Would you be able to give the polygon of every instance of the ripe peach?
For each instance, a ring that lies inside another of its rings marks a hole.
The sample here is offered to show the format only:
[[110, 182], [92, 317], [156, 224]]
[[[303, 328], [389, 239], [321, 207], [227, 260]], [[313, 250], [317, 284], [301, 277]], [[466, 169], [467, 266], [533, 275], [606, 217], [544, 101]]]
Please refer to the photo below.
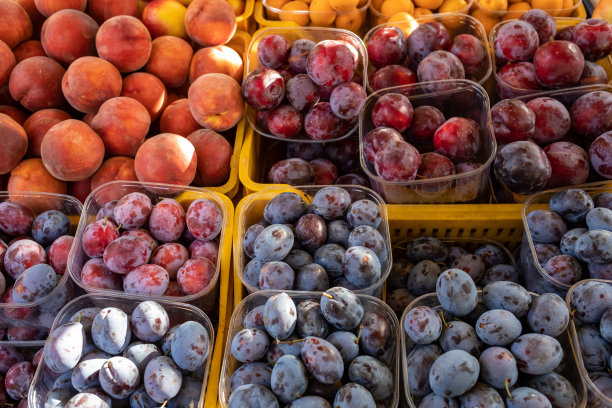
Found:
[[10, 117], [4, 114], [0, 114], [0, 132], [2, 143], [0, 143], [0, 174], [4, 174], [10, 172], [19, 162], [24, 156], [27, 150], [27, 146], [28, 142], [27, 135], [23, 127]]
[[66, 183], [68, 184], [68, 194], [78, 199], [82, 203], [84, 203], [87, 197], [91, 192], [91, 177], [78, 181]]
[[230, 76], [240, 83], [243, 75], [243, 62], [241, 57], [236, 51], [229, 47], [222, 45], [217, 46], [202, 48], [195, 53], [191, 62], [189, 73], [189, 79], [192, 84], [199, 76], [209, 73], [222, 73]]
[[174, 133], [186, 137], [197, 130], [201, 128], [199, 124], [194, 119], [189, 107], [189, 103], [188, 99], [184, 98], [176, 101], [167, 106], [160, 118], [160, 131], [163, 133]]
[[97, 57], [86, 56], [78, 59], [69, 66], [62, 80], [62, 90], [69, 103], [76, 109], [85, 113], [95, 113], [104, 101], [120, 95], [122, 87], [121, 73], [109, 62]]
[[61, 84], [65, 71], [63, 67], [53, 59], [46, 57], [39, 56], [29, 58], [16, 65], [11, 74], [9, 81], [9, 88], [11, 96], [22, 104], [27, 109], [33, 111], [48, 108], [53, 108], [62, 106], [65, 102], [64, 96], [62, 94]]
[[17, 63], [18, 63], [25, 59], [36, 56], [46, 56], [45, 52], [40, 41], [34, 40], [30, 40], [20, 43], [13, 51], [14, 55]]
[[148, 73], [138, 72], [125, 77], [123, 81], [123, 88], [121, 92], [121, 96], [130, 97], [138, 101], [147, 108], [152, 121], [156, 120], [167, 104], [167, 92], [163, 83], [155, 76]]
[[142, 20], [154, 39], [160, 36], [168, 35], [177, 37], [186, 38], [185, 21], [185, 15], [187, 11], [186, 7], [177, 1], [173, 0], [154, 0], [147, 3], [143, 10], [142, 16]]
[[0, 105], [0, 113], [6, 114], [22, 126], [28, 117], [28, 114], [23, 110], [17, 107], [8, 105]]
[[40, 148], [44, 137], [48, 130], [59, 122], [70, 119], [72, 117], [67, 113], [57, 109], [44, 109], [34, 113], [27, 119], [23, 125], [25, 131], [28, 137], [28, 155], [32, 157], [40, 157]]
[[0, 87], [4, 87], [8, 83], [10, 75], [13, 69], [16, 65], [16, 58], [11, 49], [4, 41], [0, 40]]
[[115, 65], [120, 72], [131, 72], [136, 71], [143, 67], [148, 61], [151, 51], [151, 35], [143, 23], [135, 17], [122, 15], [110, 18], [101, 25], [96, 35], [95, 44], [99, 56]]
[[[44, 192], [60, 194], [67, 194], [67, 183], [59, 180], [55, 178], [48, 172], [40, 158], [32, 158], [23, 161], [16, 166], [11, 172], [7, 187], [9, 194], [22, 191], [40, 192]], [[53, 207], [53, 201], [46, 202], [39, 199], [19, 197], [12, 195], [11, 200], [19, 202], [31, 208], [35, 211], [45, 210]]]
[[126, 156], [134, 157], [148, 132], [151, 120], [147, 110], [141, 103], [134, 99], [125, 97], [117, 97], [108, 100], [101, 105], [99, 110], [91, 122], [91, 127], [101, 138], [104, 144], [107, 155]]
[[0, 40], [4, 42], [12, 49], [22, 42], [29, 39], [32, 35], [33, 29], [32, 23], [25, 9], [15, 2], [11, 0], [0, 0], [0, 16], [3, 16], [0, 20]]
[[40, 29], [46, 17], [41, 14], [36, 7], [35, 0], [12, 0], [21, 6], [25, 10], [29, 17], [32, 23], [33, 29], [33, 37], [38, 38], [37, 34], [40, 34]]
[[54, 13], [64, 9], [75, 9], [81, 11], [85, 11], [87, 0], [35, 0], [35, 5], [38, 10], [43, 16], [48, 17]]
[[180, 38], [172, 36], [162, 36], [153, 40], [150, 58], [145, 67], [146, 71], [156, 76], [163, 82], [166, 87], [173, 88], [179, 87], [185, 83], [189, 74], [190, 61], [192, 60], [193, 52], [191, 45], [184, 40]]
[[201, 129], [194, 132], [187, 137], [187, 140], [194, 145], [196, 154], [198, 159], [197, 172], [194, 180], [194, 184], [204, 187], [220, 185], [227, 181], [230, 173], [230, 165], [233, 152], [233, 149], [229, 142], [221, 135], [214, 131], [209, 129]]
[[190, 38], [199, 44], [204, 46], [219, 45], [227, 43], [233, 36], [236, 30], [237, 26], [236, 18], [232, 8], [226, 0], [195, 0], [189, 5], [185, 18], [185, 28]]
[[116, 16], [123, 15], [138, 17], [140, 13], [137, 0], [123, 0], [119, 1], [115, 0], [88, 0], [88, 10], [90, 15], [100, 24], [109, 19]]
[[104, 157], [104, 145], [100, 137], [88, 126], [84, 122], [70, 118], [53, 126], [44, 137], [41, 147], [41, 156], [46, 169], [56, 178], [66, 181], [78, 181], [92, 176], [101, 164]]
[[223, 74], [212, 73], [201, 76], [193, 83], [189, 89], [188, 96], [190, 108], [195, 120], [204, 127], [212, 129], [216, 131], [224, 131], [230, 129], [238, 123], [244, 114], [245, 106], [241, 91], [240, 85], [230, 76]]
[[41, 32], [41, 40], [43, 48], [48, 56], [67, 66], [79, 57], [95, 55], [96, 51], [95, 44], [95, 37], [99, 27], [97, 23], [90, 17], [84, 13], [76, 10], [66, 9], [53, 14], [44, 22]]
[[135, 160], [135, 171], [139, 181], [146, 182], [152, 182], [165, 183], [179, 185], [189, 185], [193, 180], [195, 176], [197, 168], [197, 159], [194, 146], [185, 138], [176, 134], [166, 133], [162, 133], [146, 140], [141, 146], [136, 155]]
[[[134, 167], [134, 159], [128, 157], [116, 156], [108, 159], [104, 161], [98, 170], [93, 176], [91, 180], [91, 191], [108, 182], [119, 180], [132, 181], [138, 181]], [[99, 195], [99, 202], [108, 202], [118, 200], [125, 195], [126, 192], [112, 189], [108, 189]]]

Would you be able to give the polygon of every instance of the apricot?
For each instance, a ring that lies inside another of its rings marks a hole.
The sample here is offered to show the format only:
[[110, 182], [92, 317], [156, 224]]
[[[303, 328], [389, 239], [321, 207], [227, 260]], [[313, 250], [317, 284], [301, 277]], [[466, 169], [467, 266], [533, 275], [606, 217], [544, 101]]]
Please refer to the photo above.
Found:
[[4, 41], [0, 40], [0, 87], [4, 87], [8, 83], [10, 75], [17, 62], [15, 56], [12, 51], [9, 47]]
[[241, 56], [234, 50], [228, 46], [221, 45], [217, 46], [202, 48], [195, 53], [191, 62], [189, 73], [189, 80], [192, 84], [196, 79], [202, 75], [210, 73], [222, 73], [230, 76], [240, 83], [243, 75], [243, 62]]
[[104, 156], [104, 145], [101, 138], [87, 125], [81, 121], [73, 119], [69, 119], [55, 125], [46, 133], [41, 146], [41, 155], [43, 163], [51, 175], [63, 181], [78, 181], [92, 176], [102, 163]]
[[65, 75], [62, 80], [62, 90], [66, 98], [72, 107], [80, 111], [86, 113], [95, 113], [102, 104], [109, 99], [120, 95], [122, 87], [122, 80], [120, 72], [109, 62], [97, 57], [86, 56], [75, 60], [68, 68]]
[[156, 76], [169, 88], [177, 88], [184, 84], [188, 78], [193, 52], [191, 45], [184, 40], [180, 38], [172, 36], [162, 36], [153, 40], [151, 54], [149, 59], [145, 67], [146, 71]]
[[12, 171], [8, 180], [7, 190], [12, 201], [16, 201], [29, 207], [38, 212], [54, 207], [55, 200], [41, 200], [37, 198], [18, 197], [15, 193], [24, 191], [35, 192], [43, 192], [59, 194], [67, 194], [67, 183], [55, 178], [48, 172], [40, 158], [32, 158], [23, 161], [16, 166]]
[[99, 110], [91, 122], [91, 127], [101, 138], [104, 144], [107, 155], [127, 156], [134, 157], [148, 132], [151, 121], [150, 116], [147, 110], [141, 103], [134, 99], [126, 97], [117, 97], [108, 100], [101, 105]]
[[80, 11], [85, 11], [87, 0], [34, 0], [35, 5], [38, 10], [43, 16], [48, 17], [57, 12], [61, 10], [68, 9], [74, 9]]
[[48, 108], [54, 108], [62, 106], [65, 102], [61, 87], [62, 79], [66, 71], [60, 64], [51, 58], [40, 56], [36, 56], [24, 60], [16, 65], [11, 74], [9, 81], [9, 87], [10, 93], [13, 99], [20, 102], [27, 109], [33, 111]]
[[0, 113], [6, 114], [22, 126], [24, 126], [24, 123], [28, 117], [28, 114], [25, 113], [25, 111], [17, 107], [8, 105], [0, 105]]
[[22, 126], [6, 114], [0, 114], [0, 135], [2, 142], [0, 145], [0, 174], [5, 174], [11, 171], [19, 162], [24, 156], [27, 150], [28, 139], [25, 131]]
[[36, 56], [46, 56], [45, 52], [40, 41], [34, 40], [30, 40], [22, 43], [16, 47], [13, 51], [17, 64], [18, 63], [25, 59]]
[[121, 92], [121, 96], [129, 97], [135, 99], [145, 106], [148, 111], [152, 121], [156, 120], [167, 104], [167, 92], [163, 83], [155, 76], [151, 74], [142, 72], [138, 72], [125, 77], [123, 81], [123, 88]]
[[28, 155], [32, 157], [40, 157], [40, 148], [44, 137], [47, 131], [56, 124], [65, 120], [71, 119], [71, 116], [66, 112], [56, 109], [46, 109], [35, 112], [27, 119], [23, 125], [24, 128], [28, 137]]
[[53, 14], [44, 22], [41, 32], [41, 39], [42, 45], [47, 55], [66, 66], [78, 58], [85, 56], [95, 55], [96, 50], [95, 45], [95, 37], [99, 27], [95, 20], [84, 13], [73, 9], [65, 9]]
[[186, 7], [177, 1], [173, 0], [154, 0], [147, 3], [142, 12], [142, 21], [154, 38], [167, 35], [174, 36], [182, 38], [186, 38], [185, 21]]
[[100, 24], [109, 19], [116, 16], [123, 15], [138, 17], [140, 13], [137, 0], [123, 0], [119, 1], [115, 0], [88, 0], [88, 10], [90, 15]]
[[[134, 159], [129, 157], [116, 156], [108, 159], [104, 161], [96, 173], [92, 177], [90, 185], [92, 191], [96, 189], [100, 186], [109, 182], [120, 180], [129, 181], [138, 181], [134, 167]], [[118, 200], [126, 194], [125, 189], [119, 189], [109, 188], [98, 195], [99, 202], [106, 202]]]
[[176, 185], [189, 185], [193, 180], [195, 176], [197, 168], [197, 159], [194, 146], [185, 138], [176, 134], [166, 133], [162, 133], [147, 140], [142, 144], [135, 157], [135, 171], [139, 181], [144, 182], [149, 182], [164, 183]]
[[84, 203], [86, 199], [91, 192], [91, 177], [78, 181], [66, 183], [68, 184], [68, 194], [74, 197], [82, 203]]
[[29, 39], [32, 35], [33, 29], [32, 22], [25, 9], [15, 2], [11, 0], [0, 0], [0, 24], [0, 40], [4, 42], [12, 49], [22, 42]]
[[202, 127], [196, 122], [191, 113], [188, 99], [184, 98], [183, 99], [179, 99], [168, 105], [162, 114], [160, 120], [160, 131], [163, 133], [174, 133], [186, 137]]
[[201, 125], [206, 128], [212, 129], [218, 132], [228, 130], [237, 124], [243, 116], [245, 108], [240, 86], [236, 80], [229, 76], [224, 74], [211, 73], [200, 76], [189, 88], [188, 96], [190, 108], [195, 120]]
[[205, 46], [211, 46], [225, 44], [233, 37], [237, 27], [236, 17], [230, 4], [224, 0], [195, 0], [188, 6], [185, 18], [185, 26], [187, 34], [190, 38], [199, 44]]
[[208, 129], [201, 129], [194, 132], [187, 137], [188, 141], [193, 144], [198, 159], [197, 164], [197, 172], [194, 181], [196, 185], [204, 187], [221, 185], [227, 181], [231, 170], [230, 165], [233, 152], [233, 148], [223, 136], [212, 130]]
[[102, 58], [112, 63], [119, 71], [124, 73], [136, 71], [143, 67], [148, 61], [151, 51], [151, 35], [143, 23], [135, 17], [122, 15], [113, 17], [104, 22], [100, 27], [96, 35], [95, 42], [98, 55]]

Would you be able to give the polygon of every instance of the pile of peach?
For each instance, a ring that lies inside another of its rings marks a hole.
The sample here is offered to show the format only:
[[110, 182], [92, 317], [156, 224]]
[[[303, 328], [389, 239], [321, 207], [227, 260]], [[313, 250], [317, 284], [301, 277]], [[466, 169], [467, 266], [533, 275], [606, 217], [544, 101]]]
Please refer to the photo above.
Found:
[[41, 191], [74, 195], [82, 201], [92, 189], [112, 180], [127, 180], [185, 185], [216, 186], [225, 183], [229, 175], [232, 146], [221, 132], [232, 129], [243, 116], [244, 106], [239, 83], [242, 78], [243, 63], [240, 54], [226, 45], [236, 32], [235, 10], [226, 0], [156, 0], [145, 3], [142, 11], [137, 0], [0, 0], [0, 136], [0, 190], [17, 191]]

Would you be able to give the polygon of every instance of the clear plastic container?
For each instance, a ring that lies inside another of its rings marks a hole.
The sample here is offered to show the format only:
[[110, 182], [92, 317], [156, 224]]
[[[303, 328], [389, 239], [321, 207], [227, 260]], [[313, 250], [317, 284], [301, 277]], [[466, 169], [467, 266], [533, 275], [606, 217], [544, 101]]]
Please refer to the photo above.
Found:
[[[219, 387], [219, 402], [223, 408], [229, 408], [230, 380], [232, 373], [242, 364], [233, 357], [231, 351], [231, 343], [233, 338], [244, 326], [244, 317], [255, 307], [265, 304], [268, 298], [282, 292], [267, 290], [251, 294], [241, 301], [234, 310], [229, 327]], [[367, 295], [358, 295], [366, 313], [372, 312], [380, 314], [388, 319], [394, 334], [391, 344], [387, 352], [378, 358], [389, 366], [394, 376], [394, 387], [393, 395], [385, 401], [388, 408], [394, 408], [398, 407], [400, 397], [399, 384], [400, 369], [399, 346], [397, 342], [399, 335], [399, 323], [395, 314], [385, 303], [378, 299]], [[320, 300], [321, 292], [286, 292], [294, 301], [296, 305], [303, 300], [311, 299]]]
[[[313, 27], [267, 27], [259, 30], [253, 34], [252, 39], [247, 52], [245, 65], [246, 75], [256, 69], [259, 65], [257, 54], [257, 48], [259, 43], [265, 36], [274, 34], [284, 37], [290, 44], [299, 39], [308, 39], [316, 43], [325, 40], [334, 40], [345, 41], [354, 46], [358, 53], [359, 57], [358, 65], [355, 72], [360, 74], [364, 77], [361, 84], [365, 90], [367, 81], [365, 74], [368, 61], [367, 51], [361, 38], [354, 33], [346, 30], [329, 28]], [[295, 142], [314, 143], [332, 142], [342, 140], [348, 137], [357, 130], [357, 123], [342, 135], [334, 139], [322, 140], [313, 140], [308, 137], [303, 130], [292, 139], [287, 139], [272, 135], [266, 130], [260, 128], [257, 124], [255, 119], [256, 111], [248, 105], [246, 115], [250, 126], [263, 136], [278, 140]]]
[[[489, 78], [492, 72], [491, 49], [489, 45], [488, 37], [482, 24], [475, 18], [464, 13], [445, 13], [422, 16], [410, 21], [397, 22], [380, 24], [370, 29], [364, 37], [364, 43], [367, 45], [370, 38], [375, 31], [381, 27], [399, 27], [404, 33], [411, 32], [420, 25], [428, 22], [435, 21], [441, 24], [448, 30], [451, 40], [458, 35], [463, 34], [469, 34], [474, 36], [481, 41], [486, 51], [486, 57], [485, 62], [479, 72], [468, 79], [478, 83], [479, 85], [483, 86]], [[373, 92], [369, 79], [370, 75], [376, 70], [370, 61], [368, 65], [367, 75], [368, 81], [368, 91]]]
[[[493, 50], [494, 44], [494, 40], [499, 30], [502, 26], [511, 22], [511, 21], [503, 21], [495, 25], [491, 30], [489, 34], [489, 42], [492, 54], [493, 72], [496, 84], [497, 93], [500, 98], [517, 97], [541, 92], [545, 90], [533, 90], [514, 87], [501, 79], [498, 74], [498, 70], [503, 66], [498, 64]], [[558, 30], [570, 26], [576, 25], [584, 20], [579, 18], [559, 17], [555, 18]], [[603, 67], [608, 75], [608, 79], [612, 79], [612, 56], [608, 55], [607, 57], [596, 62]], [[478, 4], [477, 0], [475, 3]]]
[[[538, 209], [550, 210], [549, 201], [554, 193], [565, 190], [569, 188], [578, 188], [583, 190], [592, 196], [598, 193], [605, 192], [612, 192], [612, 184], [609, 182], [605, 182], [558, 188], [540, 192], [531, 196], [524, 204], [522, 210], [522, 219], [524, 227], [520, 258], [527, 289], [537, 293], [543, 293], [552, 292], [564, 297], [571, 286], [559, 281], [548, 274], [538, 260], [533, 240], [529, 232], [529, 228], [527, 222], [527, 215], [531, 212]], [[588, 277], [588, 272], [584, 266], [583, 271], [583, 278]]]
[[199, 307], [207, 313], [212, 313], [217, 303], [218, 291], [218, 281], [223, 257], [227, 257], [231, 255], [223, 251], [226, 240], [231, 240], [231, 231], [233, 212], [233, 207], [230, 200], [224, 196], [202, 188], [154, 183], [148, 183], [121, 181], [115, 181], [101, 186], [92, 192], [87, 198], [75, 238], [77, 245], [73, 246], [69, 257], [68, 270], [74, 281], [87, 293], [103, 294], [125, 294], [121, 291], [90, 287], [81, 281], [81, 270], [84, 264], [90, 259], [84, 252], [81, 243], [86, 226], [95, 220], [96, 215], [100, 208], [109, 201], [116, 200], [131, 192], [140, 192], [149, 196], [153, 204], [164, 198], [172, 198], [176, 200], [187, 210], [190, 204], [197, 199], [208, 199], [215, 203], [223, 215], [223, 227], [218, 237], [219, 253], [215, 274], [209, 285], [199, 293], [178, 297], [158, 296], [150, 295], [150, 299], [189, 303]]
[[[18, 304], [0, 303], [0, 331], [15, 327], [19, 327], [36, 330], [41, 329], [47, 331], [51, 328], [55, 315], [66, 303], [74, 297], [74, 287], [67, 270], [60, 278], [55, 288], [46, 296], [34, 302]], [[37, 192], [0, 192], [0, 202], [9, 201], [19, 202], [33, 209], [35, 216], [49, 210], [59, 210], [69, 217], [71, 224], [69, 235], [75, 235], [83, 207], [81, 203], [75, 198], [67, 195]], [[0, 341], [0, 344], [22, 344], [22, 342]]]
[[[518, 19], [526, 10], [509, 11], [507, 10], [503, 11], [493, 10], [480, 3], [479, 0], [473, 0], [473, 9], [480, 10], [482, 14], [488, 17], [499, 18], [514, 19]], [[571, 16], [574, 12], [581, 4], [581, 0], [572, 0], [572, 4], [570, 7], [566, 7], [559, 9], [543, 9], [554, 17], [567, 17]], [[509, 1], [509, 5], [511, 4]]]
[[[372, 186], [389, 204], [412, 204], [463, 203], [476, 200], [488, 189], [489, 171], [495, 156], [496, 142], [491, 124], [489, 96], [480, 85], [468, 80], [448, 80], [414, 84], [388, 88], [370, 94], [359, 116], [360, 157], [362, 169], [369, 178]], [[387, 181], [377, 175], [373, 165], [366, 159], [363, 147], [363, 137], [376, 127], [371, 119], [372, 110], [378, 98], [389, 93], [401, 93], [407, 96], [413, 107], [429, 105], [439, 108], [447, 119], [456, 116], [473, 119], [480, 125], [481, 146], [477, 156], [471, 160], [479, 163], [480, 167], [470, 172], [432, 179], [418, 179], [406, 182]]]
[[[163, 306], [169, 317], [171, 326], [183, 323], [187, 321], [195, 321], [203, 325], [209, 336], [209, 355], [204, 365], [196, 370], [196, 375], [202, 378], [202, 386], [198, 408], [203, 406], [208, 376], [212, 358], [215, 333], [214, 327], [206, 314], [194, 306], [165, 299], [154, 299]], [[66, 305], [58, 314], [53, 325], [53, 329], [69, 322], [70, 318], [82, 309], [90, 307], [116, 307], [129, 314], [142, 302], [150, 299], [150, 297], [121, 294], [112, 295], [96, 294], [88, 294], [77, 298]], [[28, 397], [29, 401], [29, 407], [36, 408], [42, 408], [46, 395], [53, 385], [56, 378], [60, 375], [50, 370], [42, 358], [38, 367], [30, 388]], [[132, 343], [137, 340], [133, 339]]]
[[[452, 10], [450, 7], [445, 7], [444, 5], [445, 1], [439, 8], [434, 10], [430, 10], [433, 14], [426, 14], [415, 18], [417, 19], [422, 18], [427, 18], [436, 13], [439, 14], [448, 14], [452, 13], [467, 14], [473, 4], [474, 0], [466, 0], [464, 6], [459, 9]], [[378, 25], [382, 24], [387, 23], [391, 16], [383, 14], [382, 12], [378, 10], [372, 5], [370, 8], [372, 23], [372, 25]]]
[[[308, 202], [312, 202], [312, 197], [320, 190], [327, 186], [300, 186], [298, 187], [288, 187], [270, 188], [247, 196], [241, 200], [236, 210], [236, 226], [234, 236], [234, 270], [247, 290], [249, 294], [259, 291], [259, 289], [248, 282], [243, 275], [244, 268], [250, 260], [243, 251], [243, 237], [246, 230], [252, 225], [264, 219], [263, 212], [266, 205], [271, 199], [283, 192], [293, 192], [300, 195]], [[390, 272], [392, 263], [392, 254], [386, 207], [380, 197], [373, 191], [365, 187], [350, 185], [338, 185], [348, 191], [354, 201], [361, 199], [369, 199], [377, 204], [381, 215], [381, 222], [378, 228], [385, 242], [387, 255], [385, 261], [381, 263], [381, 277], [375, 284], [363, 289], [353, 290], [358, 294], [366, 294], [380, 298], [382, 296], [383, 286]], [[298, 291], [285, 291], [289, 293]]]
[[[573, 317], [570, 321], [568, 329], [570, 333], [572, 342], [572, 349], [578, 361], [578, 368], [581, 379], [586, 384], [588, 407], [591, 408], [607, 408], [612, 407], [612, 397], [606, 395], [597, 388], [590, 378], [584, 364], [580, 345], [578, 340], [576, 327], [580, 325], [580, 323], [576, 324]], [[574, 284], [569, 290], [566, 297], [566, 303], [569, 309], [573, 310], [570, 300], [572, 292], [579, 286], [591, 281], [604, 282], [612, 285], [612, 281], [596, 279], [587, 279]]]
[[[408, 311], [416, 307], [421, 306], [435, 307], [440, 305], [436, 293], [431, 293], [419, 297], [409, 304], [402, 316], [400, 320], [400, 331], [401, 353], [403, 372], [404, 391], [406, 399], [410, 408], [416, 408], [420, 402], [418, 397], [413, 398], [410, 391], [407, 367], [407, 356], [411, 352], [415, 345], [406, 334], [404, 322]], [[583, 379], [578, 370], [579, 353], [575, 351], [571, 341], [569, 329], [566, 329], [563, 333], [556, 338], [562, 346], [565, 356], [570, 356], [570, 358], [565, 358], [561, 364], [565, 363], [564, 367], [559, 373], [569, 380], [576, 390], [578, 398], [578, 403], [576, 408], [584, 408], [586, 404], [586, 387]], [[534, 293], [530, 293], [532, 298], [539, 296]], [[482, 291], [478, 290], [478, 298], [480, 299]]]

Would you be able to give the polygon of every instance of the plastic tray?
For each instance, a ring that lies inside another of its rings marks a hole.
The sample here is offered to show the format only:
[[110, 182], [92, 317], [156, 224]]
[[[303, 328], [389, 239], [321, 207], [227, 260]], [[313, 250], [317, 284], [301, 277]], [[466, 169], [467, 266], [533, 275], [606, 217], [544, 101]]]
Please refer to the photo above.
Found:
[[[480, 4], [479, 0], [473, 0], [473, 4], [474, 8], [480, 10], [485, 16], [497, 18], [513, 19], [517, 19], [523, 14], [525, 10], [515, 11], [500, 11], [492, 10], [481, 4]], [[582, 3], [582, 0], [572, 0], [573, 2], [572, 6], [567, 8], [557, 9], [543, 9], [554, 17], [570, 17]], [[508, 5], [512, 4], [509, 1]]]
[[[305, 198], [307, 202], [311, 202], [314, 195], [325, 186], [302, 186], [286, 188], [281, 187], [269, 189], [244, 197], [236, 208], [234, 238], [234, 269], [238, 278], [234, 283], [235, 287], [243, 284], [249, 293], [259, 292], [258, 288], [249, 284], [243, 276], [243, 270], [248, 261], [244, 253], [242, 245], [242, 238], [247, 228], [253, 224], [263, 219], [263, 212], [266, 204], [274, 197], [283, 192], [290, 191], [298, 194]], [[386, 207], [380, 197], [373, 191], [365, 187], [340, 185], [350, 193], [356, 193], [377, 203], [381, 216], [381, 222], [378, 229], [386, 243], [387, 251], [387, 258], [385, 262], [381, 262], [381, 277], [375, 284], [363, 289], [354, 290], [355, 293], [381, 297], [384, 283], [390, 272], [392, 261], [392, 253], [389, 235]], [[289, 293], [298, 291], [285, 291]]]
[[[85, 203], [80, 223], [75, 237], [77, 244], [81, 242], [84, 231], [87, 225], [94, 220], [98, 211], [106, 202], [118, 199], [126, 194], [137, 191], [148, 195], [153, 203], [162, 198], [174, 198], [186, 209], [196, 199], [205, 198], [214, 202], [223, 214], [223, 226], [219, 238], [219, 256], [217, 262], [216, 272], [208, 287], [197, 294], [179, 297], [148, 296], [152, 299], [189, 303], [199, 307], [207, 313], [212, 313], [216, 305], [219, 274], [229, 274], [233, 217], [233, 205], [227, 197], [204, 189], [192, 187], [178, 187], [174, 185], [120, 181], [116, 181], [102, 185], [91, 193]], [[74, 281], [87, 293], [126, 294], [122, 291], [93, 288], [86, 285], [80, 279], [81, 269], [88, 259], [80, 244], [73, 246], [69, 257], [68, 270]]]
[[[388, 88], [370, 94], [359, 116], [360, 158], [362, 169], [369, 178], [373, 188], [390, 204], [426, 203], [457, 203], [474, 201], [485, 192], [488, 186], [489, 171], [495, 157], [496, 143], [491, 123], [489, 99], [485, 90], [478, 84], [465, 80], [428, 82]], [[480, 126], [481, 148], [475, 161], [482, 163], [478, 169], [465, 173], [432, 179], [418, 179], [407, 182], [398, 182], [386, 181], [377, 175], [373, 165], [365, 157], [363, 147], [363, 138], [368, 132], [376, 127], [370, 119], [372, 110], [379, 97], [388, 93], [401, 93], [406, 95], [414, 107], [425, 105], [435, 106], [443, 112], [446, 118], [457, 116], [474, 119]], [[446, 86], [451, 90], [432, 92], [431, 87]]]
[[[489, 46], [491, 47], [491, 51], [493, 66], [493, 73], [497, 88], [497, 93], [500, 98], [499, 93], [500, 89], [509, 95], [516, 97], [542, 92], [546, 90], [532, 90], [517, 88], [504, 82], [498, 75], [498, 68], [496, 59], [493, 50], [495, 37], [500, 28], [511, 21], [503, 21], [494, 26], [489, 34]], [[556, 21], [558, 30], [559, 30], [568, 26], [573, 26], [578, 24], [584, 20], [580, 18], [556, 17], [555, 20]], [[608, 79], [612, 79], [612, 56], [609, 55], [601, 60], [596, 62], [603, 67], [608, 75]]]
[[[310, 39], [316, 43], [323, 40], [340, 40], [345, 41], [354, 46], [359, 55], [359, 62], [355, 72], [365, 73], [368, 62], [367, 51], [363, 42], [360, 37], [350, 31], [339, 29], [315, 27], [268, 27], [261, 29], [254, 33], [245, 58], [245, 75], [256, 69], [259, 65], [257, 54], [257, 49], [259, 42], [264, 36], [275, 34], [284, 37], [290, 44], [299, 39]], [[258, 127], [255, 118], [256, 111], [248, 105], [247, 107], [246, 117], [251, 127], [264, 136], [275, 140], [310, 143], [321, 143], [324, 141], [318, 140], [313, 140], [307, 137], [303, 130], [293, 139], [288, 139], [275, 136], [263, 130]], [[356, 124], [343, 135], [333, 139], [326, 140], [323, 142], [333, 142], [347, 138], [357, 130], [357, 124]], [[362, 86], [365, 90], [367, 81], [364, 74]]]
[[[539, 263], [532, 238], [529, 232], [526, 216], [531, 212], [538, 209], [550, 209], [549, 202], [550, 197], [556, 192], [566, 190], [571, 187], [562, 187], [545, 191], [532, 195], [524, 204], [522, 210], [522, 221], [524, 225], [524, 229], [523, 238], [521, 246], [521, 264], [525, 277], [527, 289], [537, 293], [553, 292], [565, 297], [565, 295], [572, 285], [565, 284], [553, 278], [544, 270], [543, 266]], [[570, 186], [573, 188], [579, 188], [592, 195], [602, 192], [612, 192], [612, 181], [588, 185]], [[583, 275], [589, 275], [585, 268], [583, 268]]]
[[[488, 37], [482, 24], [475, 18], [465, 14], [457, 13], [445, 13], [443, 14], [435, 14], [419, 17], [411, 21], [406, 21], [381, 24], [370, 29], [364, 37], [364, 42], [367, 46], [369, 39], [376, 30], [381, 27], [397, 27], [401, 29], [408, 26], [410, 31], [412, 31], [421, 24], [433, 21], [439, 22], [447, 28], [451, 39], [460, 34], [471, 34], [480, 40], [485, 48], [486, 52], [486, 59], [481, 70], [469, 79], [483, 86], [491, 75], [492, 69], [492, 63]], [[373, 65], [369, 63], [366, 77], [368, 78], [368, 91], [373, 92], [370, 84], [369, 77], [375, 70]]]
[[[382, 24], [387, 23], [391, 16], [384, 15], [381, 11], [377, 10], [373, 4], [370, 8], [371, 15], [372, 25], [378, 25]], [[451, 12], [453, 13], [463, 14], [467, 14], [475, 0], [466, 0], [467, 5], [461, 9]], [[441, 11], [437, 10], [430, 10], [434, 13], [442, 14], [451, 13], [445, 11]], [[418, 18], [426, 18], [432, 15], [425, 15]]]
[[245, 10], [240, 16], [236, 16], [237, 29], [248, 33], [252, 33], [255, 29], [256, 24], [251, 17], [252, 17], [254, 9], [255, 0], [245, 0]]
[[[50, 329], [55, 315], [74, 295], [74, 287], [67, 271], [62, 276], [54, 289], [46, 296], [34, 302], [19, 304], [0, 303], [0, 329], [6, 329], [12, 327], [26, 327], [34, 329]], [[33, 208], [35, 215], [50, 210], [58, 210], [68, 215], [71, 225], [70, 236], [75, 234], [83, 206], [78, 200], [71, 196], [48, 193], [30, 192], [0, 192], [0, 203], [7, 200], [18, 202]], [[16, 319], [12, 317], [22, 312], [30, 314], [27, 319]], [[0, 344], [22, 344], [22, 342], [0, 341]]]
[[[156, 299], [166, 310], [169, 316], [171, 325], [175, 325], [191, 320], [196, 321], [203, 325], [207, 331], [210, 339], [209, 348], [209, 356], [203, 368], [198, 369], [198, 374], [202, 374], [203, 381], [200, 399], [198, 406], [202, 407], [204, 403], [211, 368], [211, 359], [215, 337], [214, 327], [206, 314], [197, 308], [191, 305], [168, 300], [162, 300]], [[84, 308], [91, 307], [117, 307], [129, 314], [135, 309], [138, 304], [151, 298], [142, 296], [126, 295], [87, 294], [73, 300], [60, 311], [55, 320], [53, 328], [60, 326], [68, 322], [73, 315]], [[53, 373], [47, 366], [43, 359], [38, 367], [31, 385], [28, 398], [30, 408], [43, 408], [45, 397], [59, 374]]]
[[[245, 315], [255, 307], [265, 304], [268, 298], [280, 292], [267, 290], [252, 294], [245, 298], [234, 310], [229, 328], [219, 388], [219, 401], [222, 408], [227, 408], [230, 391], [229, 383], [231, 375], [241, 364], [231, 355], [231, 343], [233, 336], [243, 328], [243, 322]], [[387, 407], [392, 408], [398, 407], [400, 395], [399, 388], [399, 377], [400, 373], [399, 362], [399, 348], [397, 342], [399, 335], [399, 323], [395, 314], [385, 303], [376, 298], [365, 295], [358, 295], [366, 312], [376, 312], [386, 317], [390, 323], [395, 334], [395, 340], [387, 352], [379, 358], [389, 366], [394, 375], [394, 393]], [[296, 304], [307, 299], [321, 299], [321, 292], [286, 292]]]
[[[575, 319], [570, 319], [569, 330], [572, 342], [572, 348], [578, 360], [578, 367], [581, 379], [586, 384], [588, 404], [588, 408], [604, 408], [612, 406], [612, 399], [601, 392], [591, 380], [585, 367], [583, 362], [581, 350], [577, 335]], [[587, 279], [574, 284], [569, 290], [566, 297], [566, 303], [571, 311], [572, 310], [571, 301], [570, 303], [571, 294], [578, 286], [591, 281], [605, 282], [612, 285], [612, 281], [596, 279]]]

